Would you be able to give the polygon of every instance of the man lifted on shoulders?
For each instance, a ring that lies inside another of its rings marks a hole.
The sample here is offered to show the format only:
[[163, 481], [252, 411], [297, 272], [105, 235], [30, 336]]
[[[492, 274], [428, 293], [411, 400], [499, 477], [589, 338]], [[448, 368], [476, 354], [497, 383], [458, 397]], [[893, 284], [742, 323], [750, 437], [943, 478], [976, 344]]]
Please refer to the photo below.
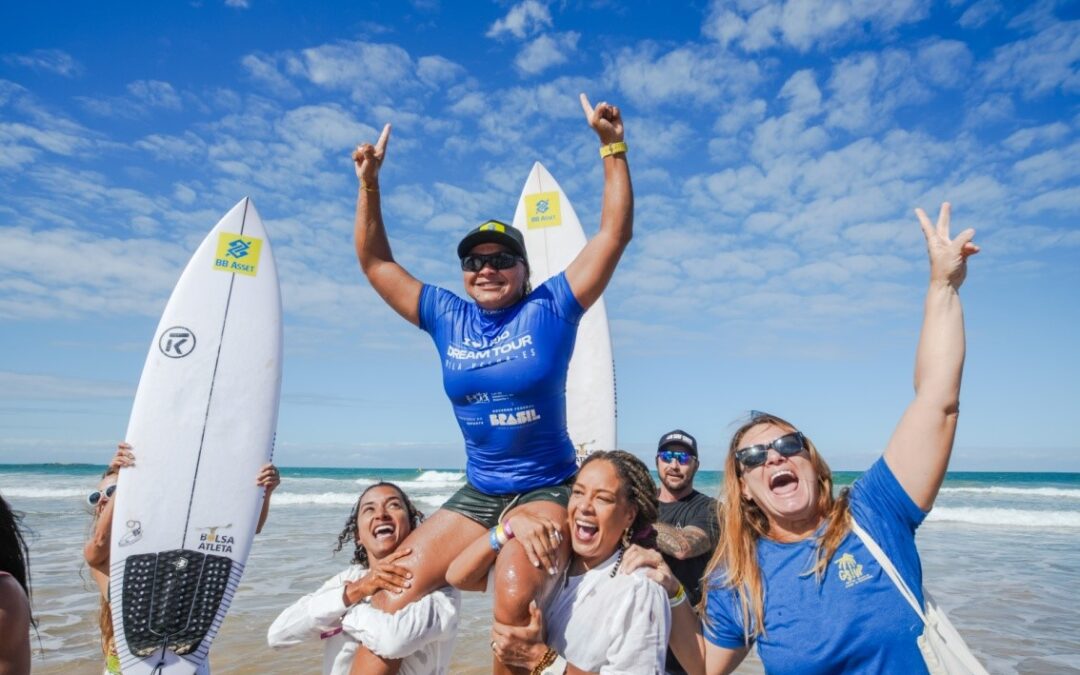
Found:
[[[656, 459], [656, 466], [660, 481], [659, 499], [660, 503], [657, 544], [667, 564], [684, 587], [690, 603], [696, 606], [700, 598], [700, 585], [701, 577], [718, 542], [719, 532], [716, 515], [716, 501], [693, 489], [693, 480], [699, 465], [696, 439], [685, 431], [677, 429], [663, 435], [659, 441]], [[679, 675], [686, 673], [669, 648], [667, 655], [666, 667], [668, 674]]]

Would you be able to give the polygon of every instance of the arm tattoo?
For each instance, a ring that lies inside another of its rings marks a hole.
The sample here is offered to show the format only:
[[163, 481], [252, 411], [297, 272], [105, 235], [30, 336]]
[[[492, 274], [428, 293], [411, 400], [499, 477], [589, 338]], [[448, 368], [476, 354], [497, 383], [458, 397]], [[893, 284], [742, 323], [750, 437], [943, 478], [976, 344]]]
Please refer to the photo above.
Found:
[[693, 526], [682, 528], [662, 523], [656, 523], [654, 526], [657, 531], [657, 545], [661, 552], [680, 560], [689, 559], [712, 551], [712, 544], [708, 535], [700, 528]]

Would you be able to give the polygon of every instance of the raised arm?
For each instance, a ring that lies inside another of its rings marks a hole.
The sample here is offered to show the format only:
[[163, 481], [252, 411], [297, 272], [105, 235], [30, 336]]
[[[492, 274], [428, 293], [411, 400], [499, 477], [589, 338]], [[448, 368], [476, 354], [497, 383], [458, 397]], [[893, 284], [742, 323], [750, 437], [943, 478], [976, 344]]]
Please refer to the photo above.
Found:
[[[91, 528], [91, 533], [84, 545], [84, 558], [90, 568], [108, 577], [109, 569], [111, 538], [111, 533], [113, 518], [113, 500], [109, 499], [101, 510], [96, 516]], [[120, 442], [117, 447], [117, 451], [110, 461], [108, 474], [118, 473], [121, 468], [134, 466], [134, 455], [131, 446], [125, 442]]]
[[959, 396], [965, 352], [965, 339], [962, 309], [958, 291], [965, 278], [967, 259], [980, 250], [972, 241], [975, 231], [968, 228], [952, 239], [949, 232], [951, 205], [943, 203], [935, 226], [921, 209], [915, 210], [927, 242], [930, 265], [930, 280], [925, 303], [923, 323], [916, 354], [915, 373], [915, 398], [907, 408], [885, 450], [885, 460], [905, 491], [922, 510], [929, 511], [933, 505], [949, 462], [959, 411]]
[[352, 155], [359, 184], [354, 230], [355, 246], [361, 268], [375, 290], [392, 309], [415, 325], [419, 325], [419, 300], [422, 284], [394, 260], [382, 220], [378, 174], [385, 155], [392, 125], [386, 124], [375, 146], [368, 143], [359, 145]]
[[[587, 244], [566, 269], [566, 276], [572, 292], [580, 304], [587, 309], [599, 299], [611, 278], [622, 254], [632, 237], [633, 213], [633, 193], [625, 151], [616, 151], [603, 158], [604, 176], [604, 190], [600, 230]], [[601, 101], [594, 109], [584, 93], [579, 96], [589, 125], [597, 132], [602, 148], [624, 141], [624, 129], [619, 108]]]
[[260, 534], [268, 517], [271, 496], [273, 492], [281, 483], [279, 471], [275, 465], [271, 463], [267, 463], [261, 468], [257, 478], [256, 484], [265, 489], [264, 498], [259, 517], [255, 533]]

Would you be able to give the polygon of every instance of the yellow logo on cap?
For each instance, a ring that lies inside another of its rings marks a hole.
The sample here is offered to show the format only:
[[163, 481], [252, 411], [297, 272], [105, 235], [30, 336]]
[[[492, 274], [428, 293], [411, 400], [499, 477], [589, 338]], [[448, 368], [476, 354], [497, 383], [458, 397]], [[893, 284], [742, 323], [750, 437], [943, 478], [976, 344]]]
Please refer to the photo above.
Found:
[[535, 229], [559, 226], [562, 224], [559, 193], [556, 191], [533, 194], [525, 196], [526, 216], [527, 229]]
[[478, 227], [478, 231], [497, 231], [501, 233], [506, 233], [506, 228], [505, 224], [495, 221], [489, 221]]
[[214, 269], [221, 271], [230, 272], [251, 276], [255, 276], [257, 272], [261, 249], [261, 239], [241, 235], [233, 233], [220, 233], [214, 263]]

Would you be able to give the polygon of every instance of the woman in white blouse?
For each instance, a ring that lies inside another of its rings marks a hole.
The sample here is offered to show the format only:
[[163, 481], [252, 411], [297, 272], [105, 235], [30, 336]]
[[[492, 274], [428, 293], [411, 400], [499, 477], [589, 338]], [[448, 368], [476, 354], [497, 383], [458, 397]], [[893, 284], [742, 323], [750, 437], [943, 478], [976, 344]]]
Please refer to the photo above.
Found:
[[360, 496], [338, 540], [336, 551], [351, 539], [355, 546], [351, 566], [324, 583], [319, 590], [300, 599], [280, 614], [267, 632], [270, 647], [281, 648], [316, 639], [324, 643], [323, 674], [343, 675], [349, 672], [358, 645], [362, 644], [384, 659], [403, 659], [399, 675], [440, 675], [447, 673], [457, 630], [460, 593], [446, 586], [392, 614], [381, 612], [370, 605], [370, 597], [379, 591], [400, 594], [411, 585], [411, 574], [396, 562], [410, 553], [409, 549], [398, 549], [399, 545], [423, 518], [401, 489], [392, 483], [380, 482], [367, 488]]
[[[664, 588], [641, 573], [618, 574], [624, 550], [633, 543], [649, 547], [655, 544], [654, 524], [658, 515], [657, 491], [647, 466], [633, 455], [622, 451], [600, 451], [590, 454], [576, 476], [567, 508], [573, 556], [567, 573], [545, 601], [543, 613], [533, 605], [531, 625], [522, 627], [494, 624], [491, 648], [503, 664], [535, 673], [663, 673], [670, 620], [669, 602]], [[521, 525], [518, 521], [529, 516], [516, 515], [495, 527], [488, 535], [470, 545], [451, 565], [447, 580], [462, 590], [484, 589], [488, 571], [502, 546]]]

